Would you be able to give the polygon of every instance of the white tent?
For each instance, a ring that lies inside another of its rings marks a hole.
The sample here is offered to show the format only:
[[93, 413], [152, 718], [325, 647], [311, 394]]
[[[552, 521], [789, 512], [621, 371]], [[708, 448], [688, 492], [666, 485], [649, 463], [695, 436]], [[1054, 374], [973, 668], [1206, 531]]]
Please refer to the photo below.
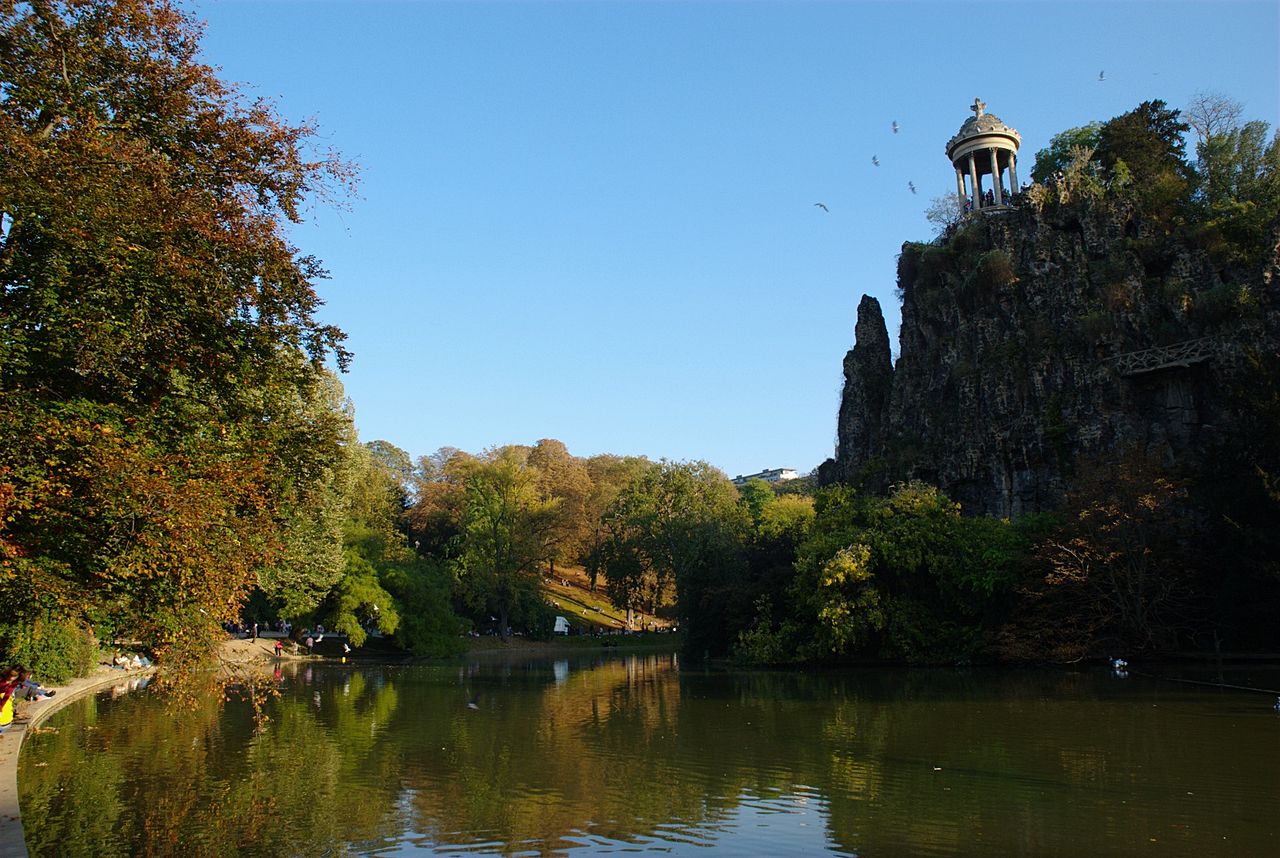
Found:
[[554, 633], [567, 635], [569, 632], [569, 624], [567, 619], [563, 616], [555, 616]]

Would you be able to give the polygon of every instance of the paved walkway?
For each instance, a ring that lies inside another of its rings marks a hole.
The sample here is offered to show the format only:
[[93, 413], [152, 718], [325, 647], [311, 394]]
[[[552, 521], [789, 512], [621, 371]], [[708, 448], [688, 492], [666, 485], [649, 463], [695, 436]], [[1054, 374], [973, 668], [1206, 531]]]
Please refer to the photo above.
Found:
[[74, 680], [64, 686], [56, 686], [57, 695], [46, 700], [21, 704], [20, 715], [21, 721], [16, 720], [0, 738], [0, 858], [27, 858], [28, 854], [19, 808], [17, 784], [18, 757], [25, 734], [59, 709], [76, 700], [117, 683], [126, 678], [133, 678], [150, 673], [153, 669], [133, 670], [125, 672], [107, 667], [101, 667], [91, 676]]

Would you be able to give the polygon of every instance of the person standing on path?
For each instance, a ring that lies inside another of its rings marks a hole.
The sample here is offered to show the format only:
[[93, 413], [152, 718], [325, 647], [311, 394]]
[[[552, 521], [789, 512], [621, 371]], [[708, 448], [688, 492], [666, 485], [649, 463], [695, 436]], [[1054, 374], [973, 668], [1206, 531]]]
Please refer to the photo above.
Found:
[[252, 625], [252, 636], [251, 640], [256, 642], [258, 635], [259, 624], [255, 620]]

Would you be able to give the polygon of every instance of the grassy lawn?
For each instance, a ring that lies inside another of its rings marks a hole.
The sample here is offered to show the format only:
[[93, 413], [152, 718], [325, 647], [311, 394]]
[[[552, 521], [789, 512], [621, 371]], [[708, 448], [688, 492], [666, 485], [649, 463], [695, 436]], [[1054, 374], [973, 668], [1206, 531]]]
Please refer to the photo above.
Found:
[[[551, 604], [557, 614], [566, 617], [573, 631], [584, 630], [588, 632], [620, 630], [625, 627], [625, 611], [614, 607], [604, 592], [603, 581], [598, 582], [596, 591], [591, 592], [589, 574], [581, 567], [557, 567], [555, 577], [543, 577], [542, 589], [547, 602]], [[669, 630], [673, 623], [668, 619], [636, 615], [635, 628], [639, 630], [642, 622], [647, 629]]]

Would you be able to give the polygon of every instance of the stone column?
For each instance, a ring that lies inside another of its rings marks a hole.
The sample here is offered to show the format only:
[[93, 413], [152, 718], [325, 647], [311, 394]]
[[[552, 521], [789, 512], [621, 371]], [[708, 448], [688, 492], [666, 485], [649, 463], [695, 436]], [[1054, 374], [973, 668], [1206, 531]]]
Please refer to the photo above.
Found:
[[1000, 181], [1000, 150], [992, 147], [986, 151], [991, 152], [991, 184], [992, 192], [995, 196], [996, 205], [1000, 206], [1004, 205], [1004, 195], [1001, 191], [1000, 186], [1004, 183]]
[[972, 199], [972, 207], [975, 211], [982, 207], [981, 190], [974, 157], [972, 150], [968, 155], [968, 161], [971, 185]]
[[963, 173], [960, 167], [955, 167], [958, 195], [959, 200], [962, 207], [965, 199], [965, 191], [964, 186]]
[[1011, 193], [1018, 193], [1020, 189], [1017, 178], [1016, 169], [1016, 152], [1010, 150], [1010, 162], [1009, 169], [1011, 177]]

